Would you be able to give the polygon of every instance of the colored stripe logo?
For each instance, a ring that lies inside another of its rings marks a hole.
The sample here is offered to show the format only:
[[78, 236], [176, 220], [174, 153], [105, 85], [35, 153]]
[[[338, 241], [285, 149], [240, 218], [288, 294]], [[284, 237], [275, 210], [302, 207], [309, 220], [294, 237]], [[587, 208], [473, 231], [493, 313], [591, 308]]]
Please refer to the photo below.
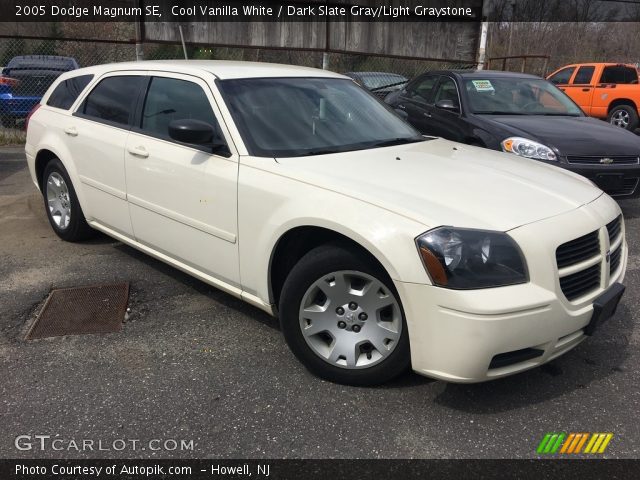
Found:
[[553, 432], [545, 434], [537, 448], [536, 452], [541, 455], [550, 454], [600, 454], [604, 453], [614, 435], [611, 433], [560, 433]]

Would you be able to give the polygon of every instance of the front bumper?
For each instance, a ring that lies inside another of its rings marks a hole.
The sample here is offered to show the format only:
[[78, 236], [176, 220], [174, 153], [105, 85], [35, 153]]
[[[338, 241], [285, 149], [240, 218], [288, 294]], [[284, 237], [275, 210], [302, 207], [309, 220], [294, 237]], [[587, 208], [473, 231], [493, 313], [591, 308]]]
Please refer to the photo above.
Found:
[[[538, 366], [567, 352], [585, 339], [584, 329], [589, 323], [593, 313], [593, 300], [613, 284], [623, 280], [628, 254], [626, 242], [622, 241], [621, 266], [614, 272], [603, 274], [601, 287], [574, 301], [568, 301], [561, 290], [555, 259], [555, 251], [558, 246], [596, 229], [606, 230], [605, 226], [620, 213], [619, 206], [610, 198], [604, 195], [590, 204], [568, 213], [514, 229], [509, 233], [522, 248], [528, 264], [530, 280], [527, 284], [477, 290], [453, 290], [422, 284], [395, 282], [404, 307], [410, 338], [412, 367], [417, 373], [453, 382], [478, 382], [498, 378]], [[504, 363], [505, 355], [512, 359]]]
[[621, 165], [592, 165], [561, 163], [558, 165], [587, 178], [593, 182], [610, 196], [621, 199], [640, 198], [640, 164]]

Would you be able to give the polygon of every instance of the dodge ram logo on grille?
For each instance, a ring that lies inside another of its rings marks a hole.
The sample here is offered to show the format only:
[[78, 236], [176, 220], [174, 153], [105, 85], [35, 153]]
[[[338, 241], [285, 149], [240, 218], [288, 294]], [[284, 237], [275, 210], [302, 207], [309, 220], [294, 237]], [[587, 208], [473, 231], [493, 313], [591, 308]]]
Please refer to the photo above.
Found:
[[607, 157], [603, 157], [605, 158], [601, 158], [600, 161], [601, 164], [612, 164], [614, 161], [614, 159]]

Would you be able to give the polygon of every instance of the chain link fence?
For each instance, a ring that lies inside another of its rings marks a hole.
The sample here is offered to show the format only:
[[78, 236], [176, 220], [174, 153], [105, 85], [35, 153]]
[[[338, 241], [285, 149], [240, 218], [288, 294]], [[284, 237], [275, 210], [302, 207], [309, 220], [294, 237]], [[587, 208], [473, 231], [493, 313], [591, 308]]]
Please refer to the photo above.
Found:
[[[50, 85], [65, 71], [87, 66], [136, 60], [136, 44], [126, 41], [114, 41], [17, 38], [0, 38], [0, 141], [0, 145], [23, 143], [25, 138], [24, 124], [29, 112], [40, 100]], [[475, 64], [467, 62], [457, 62], [339, 53], [324, 53], [319, 51], [187, 45], [184, 50], [181, 44], [143, 43], [144, 60], [185, 59], [185, 53], [188, 59], [208, 59], [250, 61], [280, 63], [327, 69], [348, 75], [382, 99], [389, 93], [402, 87], [412, 78], [427, 71], [447, 68], [466, 69], [475, 68]]]

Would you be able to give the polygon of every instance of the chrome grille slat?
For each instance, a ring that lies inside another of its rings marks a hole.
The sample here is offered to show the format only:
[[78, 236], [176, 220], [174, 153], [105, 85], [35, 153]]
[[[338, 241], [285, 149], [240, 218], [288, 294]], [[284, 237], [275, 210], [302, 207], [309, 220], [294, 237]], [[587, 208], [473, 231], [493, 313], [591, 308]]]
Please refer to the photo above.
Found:
[[640, 157], [632, 155], [601, 155], [599, 156], [567, 156], [567, 161], [571, 164], [584, 164], [588, 165], [601, 164], [627, 165], [640, 163]]

